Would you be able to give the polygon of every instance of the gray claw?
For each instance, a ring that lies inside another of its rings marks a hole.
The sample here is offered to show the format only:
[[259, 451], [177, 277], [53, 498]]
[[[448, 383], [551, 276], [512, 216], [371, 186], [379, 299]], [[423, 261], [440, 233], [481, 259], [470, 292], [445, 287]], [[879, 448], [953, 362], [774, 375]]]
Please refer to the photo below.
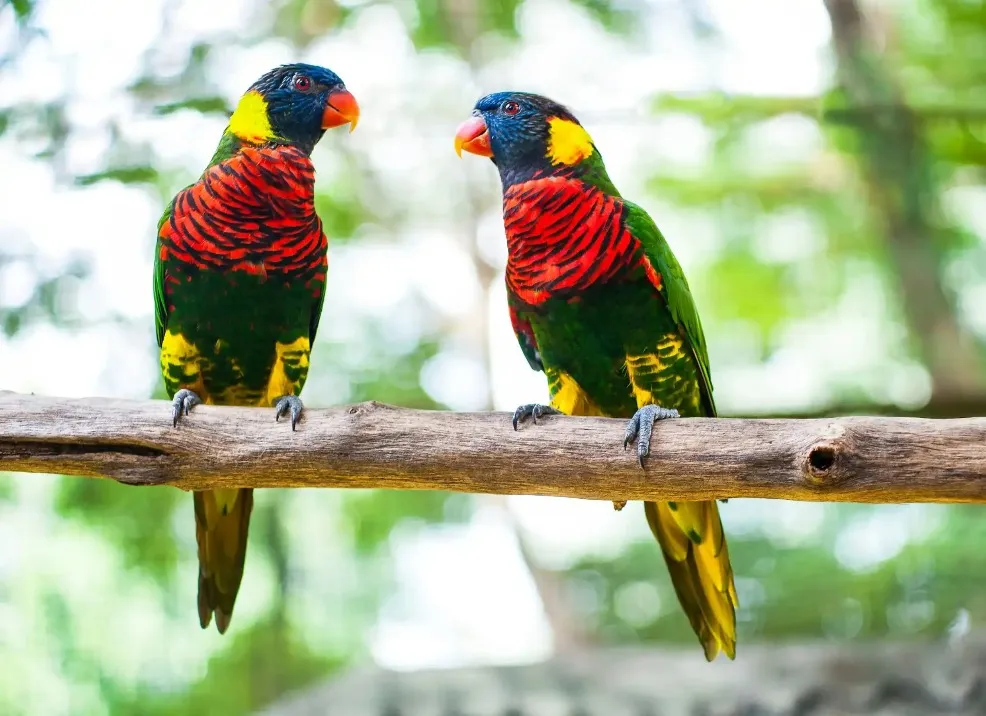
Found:
[[280, 418], [290, 413], [292, 431], [294, 431], [303, 410], [303, 404], [299, 397], [292, 395], [287, 395], [280, 398], [276, 401], [274, 406], [275, 412], [275, 419], [278, 423]]
[[513, 414], [512, 423], [514, 430], [518, 430], [518, 424], [530, 417], [536, 425], [538, 419], [547, 415], [561, 415], [562, 412], [550, 406], [536, 403], [520, 405]]
[[664, 408], [650, 403], [638, 409], [628, 423], [626, 428], [624, 440], [624, 450], [635, 438], [637, 442], [637, 453], [639, 465], [644, 468], [644, 459], [649, 455], [653, 428], [655, 421], [680, 417], [677, 410]]
[[198, 395], [193, 391], [186, 389], [180, 389], [174, 396], [172, 403], [172, 407], [173, 427], [177, 427], [179, 421], [182, 416], [187, 416], [192, 408], [202, 402]]

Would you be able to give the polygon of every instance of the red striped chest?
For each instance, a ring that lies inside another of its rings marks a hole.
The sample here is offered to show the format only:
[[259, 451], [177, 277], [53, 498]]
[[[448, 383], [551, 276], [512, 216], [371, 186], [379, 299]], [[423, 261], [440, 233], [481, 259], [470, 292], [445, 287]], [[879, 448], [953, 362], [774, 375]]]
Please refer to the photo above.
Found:
[[595, 284], [608, 281], [639, 263], [641, 255], [640, 246], [624, 225], [624, 206], [621, 201], [577, 179], [569, 177], [543, 177], [512, 185], [505, 190], [503, 200], [504, 224], [508, 247], [506, 278], [509, 290], [526, 305], [536, 306], [553, 297], [570, 297]]
[[197, 268], [258, 275], [283, 274], [308, 277], [324, 268], [327, 262], [327, 241], [314, 207], [314, 168], [307, 154], [293, 147], [245, 147], [230, 159], [208, 168], [199, 181], [179, 193], [175, 198], [170, 216], [160, 229], [160, 258], [170, 264], [175, 263]]

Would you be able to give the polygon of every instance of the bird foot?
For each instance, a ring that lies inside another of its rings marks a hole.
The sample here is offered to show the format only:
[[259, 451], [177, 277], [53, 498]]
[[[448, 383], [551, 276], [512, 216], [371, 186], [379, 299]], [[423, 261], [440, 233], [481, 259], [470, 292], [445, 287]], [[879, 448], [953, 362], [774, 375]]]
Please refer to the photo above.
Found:
[[644, 468], [644, 459], [649, 455], [653, 428], [655, 421], [680, 417], [677, 410], [664, 408], [653, 403], [639, 408], [626, 426], [624, 441], [624, 450], [632, 441], [637, 440], [636, 450], [640, 467]]
[[275, 419], [278, 423], [280, 418], [289, 414], [291, 419], [291, 427], [294, 432], [304, 407], [301, 399], [293, 395], [285, 395], [278, 399], [274, 404], [275, 414]]
[[174, 396], [172, 403], [172, 409], [173, 427], [177, 427], [179, 421], [182, 416], [188, 416], [191, 409], [202, 402], [201, 398], [193, 391], [186, 389], [180, 389]]
[[515, 411], [513, 415], [512, 422], [514, 430], [518, 430], [518, 424], [530, 417], [536, 425], [538, 419], [547, 415], [560, 415], [564, 413], [550, 406], [536, 403], [520, 405]]

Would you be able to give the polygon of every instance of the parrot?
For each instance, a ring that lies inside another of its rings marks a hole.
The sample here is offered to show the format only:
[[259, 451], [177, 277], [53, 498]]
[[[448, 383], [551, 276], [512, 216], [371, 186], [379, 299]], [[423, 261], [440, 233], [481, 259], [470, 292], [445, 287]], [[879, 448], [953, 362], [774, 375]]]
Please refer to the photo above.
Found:
[[[199, 403], [273, 408], [275, 422], [289, 416], [293, 432], [304, 409], [299, 395], [307, 379], [311, 351], [323, 306], [328, 264], [327, 239], [315, 209], [312, 151], [327, 129], [348, 125], [351, 133], [359, 119], [359, 105], [338, 75], [323, 67], [301, 63], [278, 66], [260, 77], [239, 99], [208, 165], [197, 181], [178, 192], [166, 208], [158, 224], [153, 274], [156, 337], [165, 387], [172, 398], [171, 419], [174, 429]], [[249, 523], [253, 502], [253, 489], [222, 489], [192, 492], [199, 567], [197, 601], [200, 626], [207, 630], [213, 617], [220, 635], [228, 629], [244, 569]]]
[[[455, 133], [454, 149], [490, 159], [497, 168], [502, 186], [502, 214], [508, 254], [505, 275], [509, 320], [529, 367], [546, 375], [551, 405], [532, 403], [519, 406], [513, 415], [512, 425], [554, 414], [629, 418], [622, 447], [634, 442], [641, 467], [649, 454], [655, 421], [680, 417], [715, 416], [708, 351], [697, 309], [681, 266], [663, 235], [645, 209], [623, 198], [608, 175], [602, 156], [589, 134], [568, 108], [541, 95], [521, 92], [498, 92], [482, 97]], [[714, 501], [644, 502], [645, 518], [663, 553], [675, 592], [709, 662], [721, 652], [735, 659], [737, 593], [718, 507]], [[615, 510], [624, 508], [626, 501], [614, 501]]]

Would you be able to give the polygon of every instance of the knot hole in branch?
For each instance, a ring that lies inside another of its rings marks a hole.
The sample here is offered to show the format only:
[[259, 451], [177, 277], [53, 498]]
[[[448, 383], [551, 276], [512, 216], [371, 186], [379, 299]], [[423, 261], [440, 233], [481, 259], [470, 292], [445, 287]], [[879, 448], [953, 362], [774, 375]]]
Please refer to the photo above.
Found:
[[356, 416], [367, 415], [379, 411], [394, 410], [393, 406], [373, 400], [369, 400], [351, 406], [347, 412], [351, 415]]
[[814, 474], [818, 474], [827, 472], [834, 466], [836, 457], [835, 450], [830, 446], [818, 446], [809, 453], [809, 463]]
[[842, 439], [833, 439], [829, 438], [818, 441], [809, 448], [802, 465], [805, 478], [808, 483], [817, 487], [823, 487], [835, 485], [845, 477], [844, 473], [845, 455], [847, 448]]

